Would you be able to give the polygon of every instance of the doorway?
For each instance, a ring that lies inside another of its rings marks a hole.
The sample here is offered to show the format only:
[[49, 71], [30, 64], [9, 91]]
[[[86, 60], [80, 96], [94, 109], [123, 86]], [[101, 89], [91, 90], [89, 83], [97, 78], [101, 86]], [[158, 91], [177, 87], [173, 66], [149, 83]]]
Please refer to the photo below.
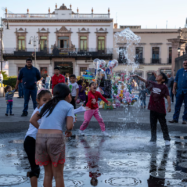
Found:
[[63, 75], [69, 75], [73, 74], [73, 63], [71, 62], [54, 62], [54, 67], [56, 67], [60, 68], [60, 73]]

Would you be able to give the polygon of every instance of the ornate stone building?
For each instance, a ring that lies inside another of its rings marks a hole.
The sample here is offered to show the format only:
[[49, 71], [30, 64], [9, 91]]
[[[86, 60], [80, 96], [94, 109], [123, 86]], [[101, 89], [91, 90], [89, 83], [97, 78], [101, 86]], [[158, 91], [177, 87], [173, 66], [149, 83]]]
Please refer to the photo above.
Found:
[[61, 74], [73, 74], [79, 75], [92, 66], [94, 57], [101, 58], [107, 61], [112, 59], [113, 47], [113, 19], [110, 18], [110, 9], [108, 9], [108, 13], [104, 14], [94, 14], [94, 10], [92, 9], [90, 14], [83, 14], [79, 13], [79, 9], [77, 7], [77, 14], [72, 9], [72, 5], [68, 9], [64, 4], [59, 7], [55, 6], [54, 12], [49, 11], [45, 14], [34, 14], [30, 13], [28, 8], [26, 14], [10, 14], [6, 11], [3, 19], [4, 25], [8, 22], [10, 29], [8, 30], [4, 29], [3, 33], [4, 51], [4, 59], [9, 62], [9, 75], [17, 75], [19, 70], [25, 65], [25, 59], [32, 56], [34, 62], [35, 54], [36, 49], [36, 62], [33, 64], [40, 70], [43, 77], [46, 74], [53, 75], [53, 67], [57, 66], [61, 68]]

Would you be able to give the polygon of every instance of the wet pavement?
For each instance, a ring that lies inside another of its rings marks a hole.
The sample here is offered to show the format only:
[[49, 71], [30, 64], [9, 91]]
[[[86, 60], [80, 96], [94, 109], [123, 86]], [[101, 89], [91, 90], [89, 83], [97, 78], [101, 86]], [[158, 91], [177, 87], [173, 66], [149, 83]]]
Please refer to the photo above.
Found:
[[[160, 132], [158, 134], [157, 146], [151, 146], [148, 144], [150, 137], [150, 131], [135, 130], [115, 131], [111, 130], [107, 131], [113, 136], [110, 138], [106, 137], [102, 137], [99, 129], [95, 130], [91, 128], [86, 130], [86, 136], [84, 137], [76, 136], [70, 139], [66, 139], [66, 160], [64, 174], [65, 183], [66, 187], [93, 186], [98, 182], [97, 187], [121, 186], [154, 187], [187, 187], [187, 133], [176, 131], [171, 132], [171, 146], [165, 146], [164, 141]], [[1, 134], [0, 139], [0, 186], [29, 187], [30, 185], [29, 178], [25, 177], [27, 172], [30, 170], [28, 161], [23, 149], [23, 142], [26, 131], [18, 133], [11, 133]], [[39, 181], [39, 187], [43, 186], [44, 171], [42, 166]], [[74, 131], [74, 135], [78, 134], [78, 131]]]

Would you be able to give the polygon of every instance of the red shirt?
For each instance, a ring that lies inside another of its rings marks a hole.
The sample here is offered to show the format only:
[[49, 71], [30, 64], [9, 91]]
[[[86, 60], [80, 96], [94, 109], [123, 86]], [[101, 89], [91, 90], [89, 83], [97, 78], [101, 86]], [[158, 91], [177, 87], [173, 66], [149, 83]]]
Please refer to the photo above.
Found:
[[[101, 98], [104, 102], [108, 104], [108, 101], [102, 96], [100, 92], [96, 91], [94, 94], [92, 91], [89, 91], [88, 96], [88, 101], [86, 105], [88, 107], [91, 109], [95, 109], [99, 108], [98, 105], [97, 100], [98, 102], [98, 98]], [[94, 105], [92, 102], [93, 99], [96, 99], [96, 103]]]
[[157, 111], [155, 112], [166, 114], [165, 103], [165, 102], [164, 98], [168, 98], [166, 97], [169, 96], [169, 92], [167, 86], [163, 84], [159, 84], [152, 81], [148, 81], [147, 85], [146, 86], [150, 89], [151, 93], [150, 99], [149, 102], [148, 109], [152, 111]]
[[52, 91], [56, 84], [57, 85], [59, 83], [65, 83], [65, 77], [62, 75], [60, 74], [58, 77], [55, 73], [54, 76], [52, 78]]

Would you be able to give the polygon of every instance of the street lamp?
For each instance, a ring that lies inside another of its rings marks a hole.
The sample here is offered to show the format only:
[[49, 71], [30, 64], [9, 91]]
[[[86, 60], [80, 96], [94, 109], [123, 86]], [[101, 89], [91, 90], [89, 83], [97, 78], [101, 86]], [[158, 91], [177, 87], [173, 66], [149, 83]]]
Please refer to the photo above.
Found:
[[178, 58], [180, 55], [180, 49], [181, 51], [180, 47], [177, 49], [178, 53]]
[[[1, 18], [1, 23], [0, 27], [1, 31], [0, 30], [1, 34], [1, 45], [0, 43], [1, 47], [1, 59], [0, 64], [1, 62], [1, 73], [3, 70], [3, 61], [4, 63], [3, 58], [3, 40], [2, 36], [3, 38], [2, 31], [3, 33], [3, 29], [2, 16]], [[7, 30], [9, 30], [9, 28], [10, 30], [8, 21], [7, 19], [7, 24], [5, 24]], [[2, 83], [1, 86], [2, 87], [3, 87]]]
[[31, 36], [28, 44], [31, 45], [33, 41], [33, 45], [35, 54], [34, 66], [36, 66], [36, 48], [37, 44], [36, 46], [37, 40], [39, 45], [40, 43], [40, 39], [39, 38], [34, 36], [35, 37]]

